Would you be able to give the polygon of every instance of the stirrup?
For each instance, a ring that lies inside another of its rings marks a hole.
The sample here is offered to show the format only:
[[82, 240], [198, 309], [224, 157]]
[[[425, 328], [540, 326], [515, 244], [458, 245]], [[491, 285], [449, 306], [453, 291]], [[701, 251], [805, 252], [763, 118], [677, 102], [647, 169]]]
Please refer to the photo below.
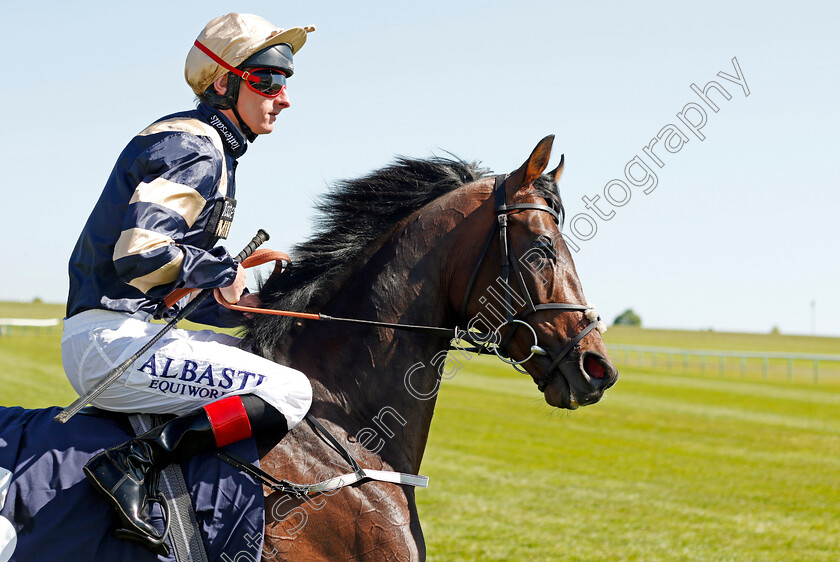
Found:
[[141, 544], [157, 555], [169, 556], [171, 551], [167, 541], [170, 527], [169, 510], [166, 500], [161, 494], [153, 496], [149, 496], [147, 500], [150, 503], [157, 503], [160, 505], [164, 522], [164, 530], [161, 536], [157, 537], [149, 533], [141, 532], [135, 527], [118, 527], [113, 533], [115, 537], [122, 539], [126, 539], [135, 541]]

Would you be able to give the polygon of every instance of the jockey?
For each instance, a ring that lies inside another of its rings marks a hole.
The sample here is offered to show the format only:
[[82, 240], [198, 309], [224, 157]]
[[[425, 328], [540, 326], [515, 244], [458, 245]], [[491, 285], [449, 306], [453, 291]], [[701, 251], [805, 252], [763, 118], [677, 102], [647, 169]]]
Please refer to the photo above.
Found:
[[[218, 288], [229, 302], [257, 300], [245, 290], [246, 272], [217, 241], [227, 236], [235, 207], [235, 171], [237, 160], [258, 135], [272, 133], [277, 115], [290, 105], [285, 82], [293, 73], [293, 55], [302, 47], [313, 28], [278, 29], [259, 16], [231, 13], [208, 22], [186, 58], [185, 78], [199, 99], [197, 109], [163, 117], [139, 133], [123, 150], [79, 238], [69, 264], [70, 286], [62, 344], [62, 361], [70, 383], [81, 396], [106, 373], [137, 351], [161, 329], [151, 319], [173, 317], [189, 300], [188, 296], [167, 311], [163, 299], [176, 288]], [[253, 436], [262, 451], [272, 447], [305, 416], [311, 404], [312, 388], [304, 374], [242, 350], [239, 338], [214, 332], [173, 329], [93, 402], [96, 407], [112, 411], [179, 415], [161, 426], [93, 457], [84, 469], [90, 482], [114, 507], [122, 524], [117, 536], [136, 540], [158, 553], [166, 550], [165, 540], [150, 522], [149, 505], [160, 470], [170, 463]], [[241, 326], [243, 317], [207, 299], [188, 319], [221, 327]]]

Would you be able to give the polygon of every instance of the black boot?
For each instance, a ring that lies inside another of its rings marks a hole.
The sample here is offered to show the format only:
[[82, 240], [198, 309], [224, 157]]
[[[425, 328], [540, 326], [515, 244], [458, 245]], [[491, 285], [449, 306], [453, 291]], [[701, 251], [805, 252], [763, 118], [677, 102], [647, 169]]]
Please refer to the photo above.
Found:
[[[169, 548], [166, 539], [168, 528], [168, 518], [165, 499], [157, 492], [157, 483], [160, 471], [171, 462], [182, 462], [197, 453], [215, 449], [216, 445], [213, 429], [206, 413], [202, 410], [181, 416], [163, 424], [121, 445], [101, 452], [92, 458], [83, 469], [92, 485], [115, 509], [123, 526], [115, 531], [115, 536], [136, 540], [157, 554], [169, 555]], [[159, 502], [163, 510], [166, 528], [161, 535], [152, 524], [149, 511], [149, 502]]]

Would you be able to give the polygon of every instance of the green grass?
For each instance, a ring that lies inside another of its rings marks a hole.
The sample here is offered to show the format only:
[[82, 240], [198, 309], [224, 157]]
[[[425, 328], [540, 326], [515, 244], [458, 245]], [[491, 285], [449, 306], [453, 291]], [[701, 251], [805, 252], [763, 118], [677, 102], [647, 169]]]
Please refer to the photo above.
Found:
[[[57, 405], [67, 405], [78, 397], [65, 376], [61, 362], [61, 326], [47, 328], [15, 327], [8, 328], [5, 335], [0, 335], [0, 398], [0, 406], [23, 406], [29, 408], [39, 408]], [[63, 318], [65, 311], [64, 304], [0, 302], [0, 318]], [[185, 321], [178, 326], [188, 329], [199, 329], [207, 327]], [[220, 330], [231, 333], [235, 330]]]
[[605, 335], [605, 340], [610, 348], [613, 361], [620, 365], [664, 374], [671, 373], [705, 375], [756, 380], [807, 382], [817, 382], [821, 385], [840, 385], [840, 361], [820, 361], [816, 368], [812, 359], [798, 359], [770, 358], [765, 362], [760, 358], [750, 358], [728, 357], [723, 359], [713, 356], [688, 355], [684, 356], [673, 354], [629, 351], [625, 349], [616, 349], [616, 344], [650, 347], [709, 351], [799, 354], [840, 356], [840, 338], [716, 332], [703, 331], [653, 330], [622, 326], [613, 326]]
[[[78, 396], [65, 377], [61, 362], [60, 340], [61, 336], [61, 326], [47, 328], [15, 327], [6, 329], [5, 335], [0, 336], [0, 405], [5, 406], [19, 405], [31, 408], [37, 408], [60, 404], [65, 406]], [[0, 302], [0, 318], [63, 318], [65, 305], [38, 303]]]
[[840, 354], [840, 338], [832, 337], [758, 334], [729, 332], [671, 330], [647, 329], [625, 326], [610, 326], [604, 338], [608, 344], [625, 344], [643, 346], [657, 346], [678, 348], [737, 351], [774, 352], [824, 354]]
[[833, 388], [627, 371], [600, 404], [569, 413], [554, 411], [543, 403], [532, 383], [485, 359], [476, 359], [442, 387], [422, 472], [431, 478], [430, 489], [417, 493], [432, 560], [836, 560], [840, 551], [840, 390]]
[[63, 318], [65, 314], [65, 304], [44, 303], [40, 302], [36, 303], [14, 302], [7, 302], [0, 302], [0, 318], [25, 318], [34, 319]]
[[[530, 379], [489, 358], [473, 358], [442, 387], [421, 472], [430, 477], [430, 488], [416, 492], [430, 560], [837, 560], [840, 552], [840, 385], [831, 381], [805, 382], [667, 371], [662, 360], [656, 369], [621, 366], [621, 379], [599, 404], [568, 413], [547, 407]], [[59, 331], [44, 331], [42, 335], [16, 333], [0, 338], [0, 404], [32, 407], [68, 403], [74, 396], [60, 367]], [[840, 339], [610, 328], [607, 343], [738, 350], [838, 353]], [[0, 305], [0, 317], [12, 316]]]

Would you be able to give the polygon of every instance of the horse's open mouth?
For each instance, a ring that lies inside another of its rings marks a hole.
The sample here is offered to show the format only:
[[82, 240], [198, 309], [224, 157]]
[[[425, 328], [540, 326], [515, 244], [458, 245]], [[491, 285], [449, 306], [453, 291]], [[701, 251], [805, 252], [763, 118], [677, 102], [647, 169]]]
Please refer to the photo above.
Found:
[[[600, 354], [588, 351], [581, 354], [575, 354], [541, 379], [535, 379], [548, 404], [555, 407], [574, 410], [581, 406], [593, 404], [599, 401], [603, 395], [604, 391], [614, 385], [618, 377], [618, 373], [614, 366]], [[539, 365], [546, 370], [550, 365]]]

